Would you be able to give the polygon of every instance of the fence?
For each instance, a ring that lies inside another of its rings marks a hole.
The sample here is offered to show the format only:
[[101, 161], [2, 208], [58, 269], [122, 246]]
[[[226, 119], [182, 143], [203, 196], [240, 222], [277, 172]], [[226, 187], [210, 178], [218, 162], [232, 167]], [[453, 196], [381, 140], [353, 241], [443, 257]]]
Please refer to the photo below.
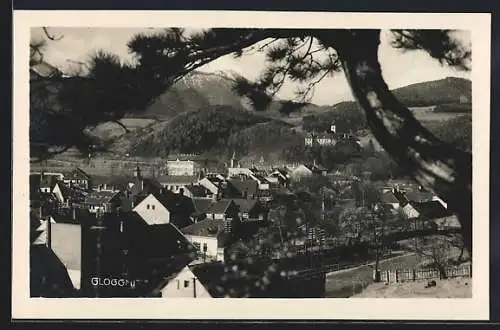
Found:
[[[381, 271], [380, 276], [381, 281], [389, 283], [412, 281], [435, 279], [439, 279], [442, 278], [441, 273], [436, 269], [406, 269], [402, 270], [385, 270]], [[448, 267], [446, 270], [446, 275], [448, 278], [457, 277], [472, 277], [472, 265], [471, 264], [458, 267]]]

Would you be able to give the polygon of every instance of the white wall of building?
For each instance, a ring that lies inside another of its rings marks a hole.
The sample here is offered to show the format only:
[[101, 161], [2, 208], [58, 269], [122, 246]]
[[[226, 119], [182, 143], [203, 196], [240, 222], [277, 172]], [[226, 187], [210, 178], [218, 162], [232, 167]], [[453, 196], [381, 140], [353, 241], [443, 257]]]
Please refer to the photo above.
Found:
[[151, 193], [132, 210], [137, 212], [149, 225], [166, 224], [170, 222], [170, 213]]
[[195, 245], [199, 243], [200, 253], [203, 253], [203, 248], [205, 244], [207, 248], [206, 254], [207, 258], [211, 258], [216, 259], [218, 258], [218, 241], [216, 237], [201, 236], [193, 235], [185, 235], [188, 240]]
[[162, 297], [167, 298], [212, 298], [208, 291], [204, 287], [195, 276], [188, 266], [185, 266], [178, 275], [167, 284], [161, 291]]

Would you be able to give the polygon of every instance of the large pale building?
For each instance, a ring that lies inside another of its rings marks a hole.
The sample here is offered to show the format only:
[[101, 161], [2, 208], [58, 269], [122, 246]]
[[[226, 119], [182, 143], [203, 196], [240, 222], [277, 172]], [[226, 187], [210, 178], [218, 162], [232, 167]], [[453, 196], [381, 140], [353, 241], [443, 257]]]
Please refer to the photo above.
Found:
[[202, 170], [202, 165], [197, 162], [190, 160], [181, 160], [177, 159], [175, 160], [167, 161], [166, 168], [167, 166], [167, 171], [168, 175], [173, 176], [196, 176], [200, 174]]

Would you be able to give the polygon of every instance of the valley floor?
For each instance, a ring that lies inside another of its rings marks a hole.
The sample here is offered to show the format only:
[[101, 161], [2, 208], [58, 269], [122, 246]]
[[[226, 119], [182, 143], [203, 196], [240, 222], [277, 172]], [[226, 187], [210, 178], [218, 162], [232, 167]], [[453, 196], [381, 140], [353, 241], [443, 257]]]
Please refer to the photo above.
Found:
[[420, 281], [400, 283], [393, 283], [389, 284], [381, 283], [375, 283], [368, 286], [360, 293], [351, 297], [354, 298], [472, 298], [472, 278], [452, 278], [454, 279], [440, 280], [436, 280], [436, 287], [425, 288], [428, 281]]

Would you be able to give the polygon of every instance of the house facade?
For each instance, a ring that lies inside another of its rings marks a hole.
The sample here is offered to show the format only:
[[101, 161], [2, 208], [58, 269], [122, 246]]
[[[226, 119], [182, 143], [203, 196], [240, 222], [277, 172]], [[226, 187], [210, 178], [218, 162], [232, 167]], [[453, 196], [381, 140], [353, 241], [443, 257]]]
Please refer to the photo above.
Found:
[[111, 191], [95, 191], [88, 194], [85, 198], [84, 205], [88, 209], [90, 213], [108, 213], [115, 212], [121, 205], [121, 199], [123, 195], [121, 192]]
[[313, 144], [317, 144], [321, 146], [333, 146], [336, 144], [336, 140], [332, 137], [327, 135], [323, 135], [315, 136], [309, 135], [304, 138], [304, 142], [306, 146], [312, 146]]
[[161, 297], [168, 298], [211, 298], [210, 294], [199, 280], [195, 275], [189, 266], [185, 266], [182, 270], [161, 289]]
[[76, 169], [70, 172], [64, 174], [63, 182], [69, 186], [73, 185], [81, 188], [88, 191], [91, 185], [91, 177], [86, 172], [79, 168], [76, 168]]
[[226, 236], [225, 235], [226, 232], [225, 227], [225, 221], [221, 219], [214, 219], [208, 218], [181, 229], [181, 231], [184, 235], [196, 248], [198, 252], [198, 256], [203, 262], [212, 261], [224, 261], [224, 249]]
[[174, 193], [184, 193], [186, 191], [186, 187], [193, 185], [197, 181], [197, 177], [192, 175], [168, 175], [162, 176], [157, 178], [157, 180], [161, 185], [164, 189], [170, 191]]
[[133, 208], [133, 211], [137, 212], [144, 220], [148, 225], [165, 224], [170, 223], [170, 212], [153, 194], [149, 194]]
[[197, 162], [190, 160], [183, 160], [175, 159], [177, 160], [167, 161], [166, 166], [168, 175], [177, 176], [197, 176], [201, 174], [202, 170], [202, 165]]

